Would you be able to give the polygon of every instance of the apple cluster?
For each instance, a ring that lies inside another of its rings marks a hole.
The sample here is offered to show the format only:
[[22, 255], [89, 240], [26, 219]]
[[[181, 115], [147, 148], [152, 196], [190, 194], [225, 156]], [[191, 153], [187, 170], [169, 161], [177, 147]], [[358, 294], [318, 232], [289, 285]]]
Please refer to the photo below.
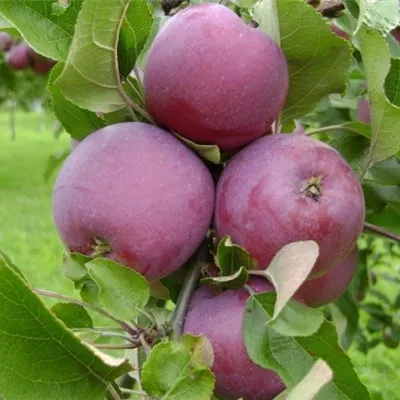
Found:
[[0, 51], [3, 51], [7, 53], [6, 58], [7, 64], [14, 70], [23, 70], [29, 68], [31, 68], [34, 73], [38, 75], [46, 75], [56, 63], [52, 60], [39, 54], [25, 42], [23, 41], [16, 42], [11, 35], [5, 32], [0, 32]]
[[[251, 255], [255, 269], [265, 270], [282, 246], [296, 241], [313, 240], [319, 245], [319, 255], [308, 279], [295, 294], [295, 299], [315, 308], [329, 303], [343, 294], [354, 275], [357, 264], [356, 242], [363, 229], [365, 210], [362, 188], [351, 168], [338, 152], [326, 144], [302, 134], [271, 134], [274, 123], [284, 106], [289, 86], [288, 66], [282, 50], [268, 35], [244, 22], [230, 9], [218, 4], [204, 4], [188, 7], [171, 18], [156, 37], [149, 52], [144, 75], [144, 88], [147, 107], [159, 126], [135, 122], [119, 123], [102, 128], [79, 143], [66, 161], [55, 184], [53, 199], [55, 224], [68, 251], [108, 257], [138, 271], [151, 281], [157, 281], [182, 267], [204, 239], [211, 226], [215, 229], [217, 240], [229, 235], [232, 241], [246, 249]], [[215, 395], [222, 400], [269, 400], [284, 389], [284, 385], [277, 375], [258, 366], [248, 356], [242, 336], [244, 305], [249, 295], [245, 289], [223, 290], [210, 286], [202, 286], [193, 294], [184, 328], [184, 332], [206, 335], [213, 345], [215, 360], [212, 368], [216, 378]], [[199, 144], [218, 145], [221, 151], [233, 153], [215, 184], [207, 165], [173, 133]], [[272, 285], [264, 278], [252, 277], [248, 283], [256, 294], [273, 290]]]

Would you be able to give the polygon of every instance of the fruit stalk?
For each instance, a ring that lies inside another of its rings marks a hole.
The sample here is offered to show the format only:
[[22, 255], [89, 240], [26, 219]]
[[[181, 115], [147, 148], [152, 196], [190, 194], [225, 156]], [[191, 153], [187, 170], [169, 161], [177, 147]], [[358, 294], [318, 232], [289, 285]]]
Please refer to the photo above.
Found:
[[177, 340], [181, 336], [183, 329], [184, 322], [186, 317], [189, 302], [198, 282], [202, 268], [207, 261], [208, 251], [208, 246], [206, 241], [204, 241], [199, 248], [192, 260], [191, 265], [178, 299], [171, 323], [172, 329], [171, 340]]

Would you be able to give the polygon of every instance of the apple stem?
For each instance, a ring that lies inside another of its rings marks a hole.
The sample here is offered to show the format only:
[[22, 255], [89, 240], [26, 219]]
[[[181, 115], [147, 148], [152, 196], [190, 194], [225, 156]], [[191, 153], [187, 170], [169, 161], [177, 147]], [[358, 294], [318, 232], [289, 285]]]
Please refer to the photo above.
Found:
[[400, 242], [400, 235], [375, 225], [371, 224], [367, 222], [364, 222], [364, 232], [369, 233], [367, 232], [372, 232], [380, 235], [393, 240]]
[[121, 398], [118, 393], [112, 385], [113, 384], [109, 384], [107, 388], [108, 393], [109, 393], [113, 400], [121, 400]]
[[172, 328], [171, 339], [176, 340], [182, 335], [183, 327], [187, 312], [189, 302], [196, 287], [201, 274], [201, 271], [207, 261], [208, 254], [208, 246], [205, 240], [200, 246], [191, 262], [190, 268], [187, 275], [178, 299], [174, 313], [172, 317], [171, 324]]

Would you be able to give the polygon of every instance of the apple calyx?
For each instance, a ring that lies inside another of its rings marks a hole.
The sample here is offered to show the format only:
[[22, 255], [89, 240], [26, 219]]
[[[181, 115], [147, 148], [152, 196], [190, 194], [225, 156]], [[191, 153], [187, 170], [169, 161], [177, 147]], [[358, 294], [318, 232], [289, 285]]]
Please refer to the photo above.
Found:
[[303, 184], [300, 190], [301, 193], [317, 201], [321, 196], [322, 194], [322, 190], [321, 185], [323, 177], [323, 175], [317, 175], [319, 176], [314, 176], [312, 177]]
[[112, 252], [112, 249], [108, 242], [102, 238], [94, 236], [94, 240], [95, 244], [90, 247], [93, 249], [93, 252], [89, 255], [94, 258], [99, 257], [101, 257], [108, 253]]

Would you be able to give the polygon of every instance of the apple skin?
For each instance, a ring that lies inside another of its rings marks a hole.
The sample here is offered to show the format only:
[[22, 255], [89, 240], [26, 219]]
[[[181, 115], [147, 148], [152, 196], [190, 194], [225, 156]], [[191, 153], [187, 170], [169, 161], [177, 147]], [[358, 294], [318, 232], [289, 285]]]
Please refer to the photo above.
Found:
[[370, 124], [371, 122], [371, 118], [369, 101], [366, 99], [360, 99], [358, 100], [357, 109], [357, 119], [361, 122], [365, 124]]
[[356, 246], [347, 257], [337, 266], [333, 268], [319, 278], [308, 280], [304, 282], [295, 294], [297, 300], [301, 300], [305, 304], [311, 307], [319, 307], [328, 304], [342, 296], [345, 292], [350, 284], [356, 272], [358, 260], [358, 251]]
[[266, 133], [281, 111], [287, 96], [289, 82], [287, 62], [281, 50], [269, 36], [257, 29], [245, 24], [232, 10], [217, 4], [202, 4], [188, 7], [171, 18], [164, 26], [155, 39], [149, 52], [144, 78], [145, 95], [148, 108], [153, 117], [162, 125], [197, 143], [218, 145], [223, 151], [230, 151], [241, 147]]
[[53, 195], [53, 207], [54, 219], [62, 241], [71, 252], [78, 252], [89, 255], [93, 253], [95, 238], [100, 238], [107, 243], [111, 250], [104, 255], [136, 270], [151, 281], [168, 275], [183, 265], [201, 243], [209, 227], [214, 205], [214, 186], [211, 175], [199, 158], [179, 140], [169, 133], [151, 125], [133, 122], [117, 124], [103, 128], [84, 139], [71, 153], [62, 168], [56, 182]]
[[[360, 183], [348, 164], [336, 150], [322, 142], [303, 135], [275, 134], [258, 139], [234, 156], [225, 168], [217, 185], [215, 220], [216, 233], [219, 239], [228, 234], [233, 242], [245, 248], [251, 255], [255, 264], [255, 268], [266, 269], [277, 252], [285, 245], [296, 241], [313, 240], [319, 245], [319, 256], [309, 277], [318, 277], [342, 261], [354, 247], [362, 231], [365, 214], [364, 196]], [[305, 184], [311, 179], [322, 175], [321, 195], [316, 199], [304, 191]]]
[[331, 24], [330, 28], [332, 32], [336, 34], [338, 36], [346, 40], [349, 40], [349, 37], [347, 33], [339, 27], [334, 24]]
[[8, 52], [12, 47], [14, 43], [12, 36], [5, 32], [0, 32], [0, 51], [3, 51]]
[[[214, 361], [212, 370], [216, 378], [215, 395], [222, 400], [236, 400], [240, 398], [244, 400], [272, 400], [286, 388], [276, 373], [270, 370], [265, 370], [253, 362], [248, 355], [244, 342], [242, 325], [244, 316], [244, 308], [249, 295], [245, 289], [229, 290], [222, 292], [218, 289], [210, 286], [202, 286], [193, 294], [185, 321], [184, 332], [196, 335], [204, 334], [211, 342], [214, 352]], [[273, 286], [263, 278], [252, 278], [247, 282], [254, 292], [259, 293], [273, 291]]]
[[21, 43], [12, 48], [11, 48], [7, 54], [7, 63], [12, 69], [17, 70], [21, 70], [25, 69], [30, 66], [31, 62], [29, 55], [29, 46], [25, 43]]

